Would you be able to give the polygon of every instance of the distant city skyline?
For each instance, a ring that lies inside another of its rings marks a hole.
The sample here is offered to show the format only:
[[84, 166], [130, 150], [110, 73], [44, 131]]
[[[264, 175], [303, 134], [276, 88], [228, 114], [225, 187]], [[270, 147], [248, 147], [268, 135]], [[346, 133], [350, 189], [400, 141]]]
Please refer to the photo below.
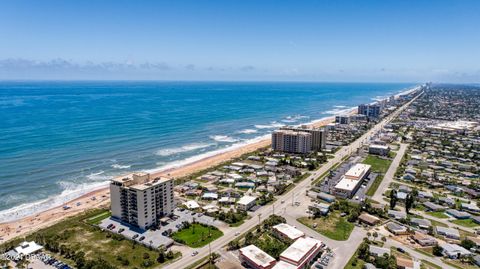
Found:
[[140, 3], [123, 1], [79, 2], [45, 1], [40, 5], [33, 1], [1, 1], [0, 38], [0, 80], [210, 80], [257, 81], [420, 82], [427, 81], [461, 83], [480, 83], [480, 53], [478, 32], [480, 1], [434, 1], [361, 1], [322, 1], [174, 1], [148, 1]]

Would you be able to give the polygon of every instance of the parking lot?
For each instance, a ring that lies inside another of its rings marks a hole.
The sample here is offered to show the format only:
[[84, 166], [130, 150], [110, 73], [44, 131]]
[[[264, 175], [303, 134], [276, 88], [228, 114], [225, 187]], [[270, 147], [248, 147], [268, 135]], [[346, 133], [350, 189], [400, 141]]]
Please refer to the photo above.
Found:
[[[162, 246], [167, 247], [171, 246], [174, 242], [168, 235], [169, 233], [173, 233], [180, 229], [182, 222], [186, 221], [192, 223], [194, 218], [196, 222], [197, 222], [218, 227], [222, 222], [215, 220], [211, 217], [192, 212], [188, 210], [182, 210], [177, 208], [174, 212], [174, 218], [169, 220], [165, 225], [160, 225], [158, 230], [143, 230], [125, 223], [123, 223], [116, 219], [110, 217], [102, 221], [99, 226], [104, 229], [109, 230], [115, 233], [119, 233], [129, 239], [137, 241], [139, 243], [156, 248]], [[113, 223], [114, 228], [107, 229]]]
[[[362, 153], [358, 155], [352, 156], [346, 161], [341, 164], [324, 179], [319, 187], [322, 192], [329, 193], [333, 193], [335, 185], [339, 182], [341, 178], [353, 165], [362, 161], [364, 157]], [[351, 201], [355, 202], [359, 202], [366, 198], [365, 194], [375, 180], [378, 174], [372, 172], [364, 181], [361, 186], [356, 193], [352, 197]]]
[[68, 265], [62, 262], [47, 254], [41, 253], [37, 255], [36, 254], [35, 258], [29, 260], [28, 268], [35, 269], [56, 269], [54, 268], [61, 269], [68, 269], [73, 268]]

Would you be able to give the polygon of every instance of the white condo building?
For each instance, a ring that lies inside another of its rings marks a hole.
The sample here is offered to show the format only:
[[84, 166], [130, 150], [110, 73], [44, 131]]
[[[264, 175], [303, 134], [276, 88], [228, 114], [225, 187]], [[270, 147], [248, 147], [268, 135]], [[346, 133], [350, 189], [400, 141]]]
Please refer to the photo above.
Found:
[[143, 229], [146, 229], [159, 223], [160, 218], [172, 214], [175, 207], [174, 203], [173, 186], [173, 180], [169, 178], [159, 177], [153, 179], [149, 173], [136, 173], [113, 179], [110, 184], [111, 206], [112, 216], [125, 222]]

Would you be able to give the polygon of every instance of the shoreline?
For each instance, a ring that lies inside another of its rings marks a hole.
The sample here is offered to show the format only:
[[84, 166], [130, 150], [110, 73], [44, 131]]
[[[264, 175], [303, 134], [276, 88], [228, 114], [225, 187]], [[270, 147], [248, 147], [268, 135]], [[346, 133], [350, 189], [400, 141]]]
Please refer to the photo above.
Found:
[[[28, 216], [18, 218], [18, 219], [0, 223], [0, 243], [8, 241], [16, 237], [24, 235], [54, 224], [69, 217], [94, 208], [100, 208], [109, 206], [110, 198], [109, 186], [98, 188], [60, 205]], [[177, 178], [189, 175], [241, 156], [241, 155], [252, 152], [261, 148], [270, 146], [270, 135], [261, 138], [257, 141], [230, 149], [227, 148], [223, 151], [182, 165], [166, 168], [151, 169], [150, 173], [155, 176], [167, 176]], [[310, 126], [321, 127], [335, 121], [335, 116], [330, 116], [304, 124]], [[349, 109], [348, 114], [355, 114], [357, 109]], [[64, 206], [71, 207], [65, 211]]]
[[[93, 208], [107, 207], [110, 201], [109, 194], [109, 185], [97, 188], [69, 201], [42, 211], [23, 217], [5, 222], [0, 223], [0, 243], [8, 241], [16, 237], [30, 233], [42, 228], [52, 225], [66, 218]], [[258, 137], [258, 141], [230, 147], [223, 149], [216, 153], [206, 153], [209, 155], [202, 158], [195, 156], [191, 158], [199, 158], [190, 162], [186, 162], [178, 165], [172, 164], [169, 168], [161, 167], [147, 171], [156, 176], [183, 177], [217, 165], [223, 162], [239, 157], [244, 154], [252, 152], [261, 148], [268, 147], [271, 143], [269, 134], [263, 137]], [[345, 108], [341, 113], [308, 122], [302, 125], [317, 127], [321, 127], [333, 122], [336, 115], [343, 114], [356, 114], [357, 108]], [[418, 85], [404, 90], [392, 96], [399, 96], [411, 93], [419, 87]], [[64, 210], [63, 206], [69, 206], [69, 209]]]

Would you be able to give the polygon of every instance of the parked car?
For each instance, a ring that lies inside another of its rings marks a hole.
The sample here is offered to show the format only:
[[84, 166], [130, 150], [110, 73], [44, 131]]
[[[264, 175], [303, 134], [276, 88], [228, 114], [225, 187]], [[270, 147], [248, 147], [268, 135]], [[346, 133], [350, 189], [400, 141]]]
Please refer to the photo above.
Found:
[[141, 236], [139, 239], [139, 241], [141, 241], [145, 239], [145, 236]]
[[131, 238], [133, 239], [135, 239], [140, 235], [136, 234]]

